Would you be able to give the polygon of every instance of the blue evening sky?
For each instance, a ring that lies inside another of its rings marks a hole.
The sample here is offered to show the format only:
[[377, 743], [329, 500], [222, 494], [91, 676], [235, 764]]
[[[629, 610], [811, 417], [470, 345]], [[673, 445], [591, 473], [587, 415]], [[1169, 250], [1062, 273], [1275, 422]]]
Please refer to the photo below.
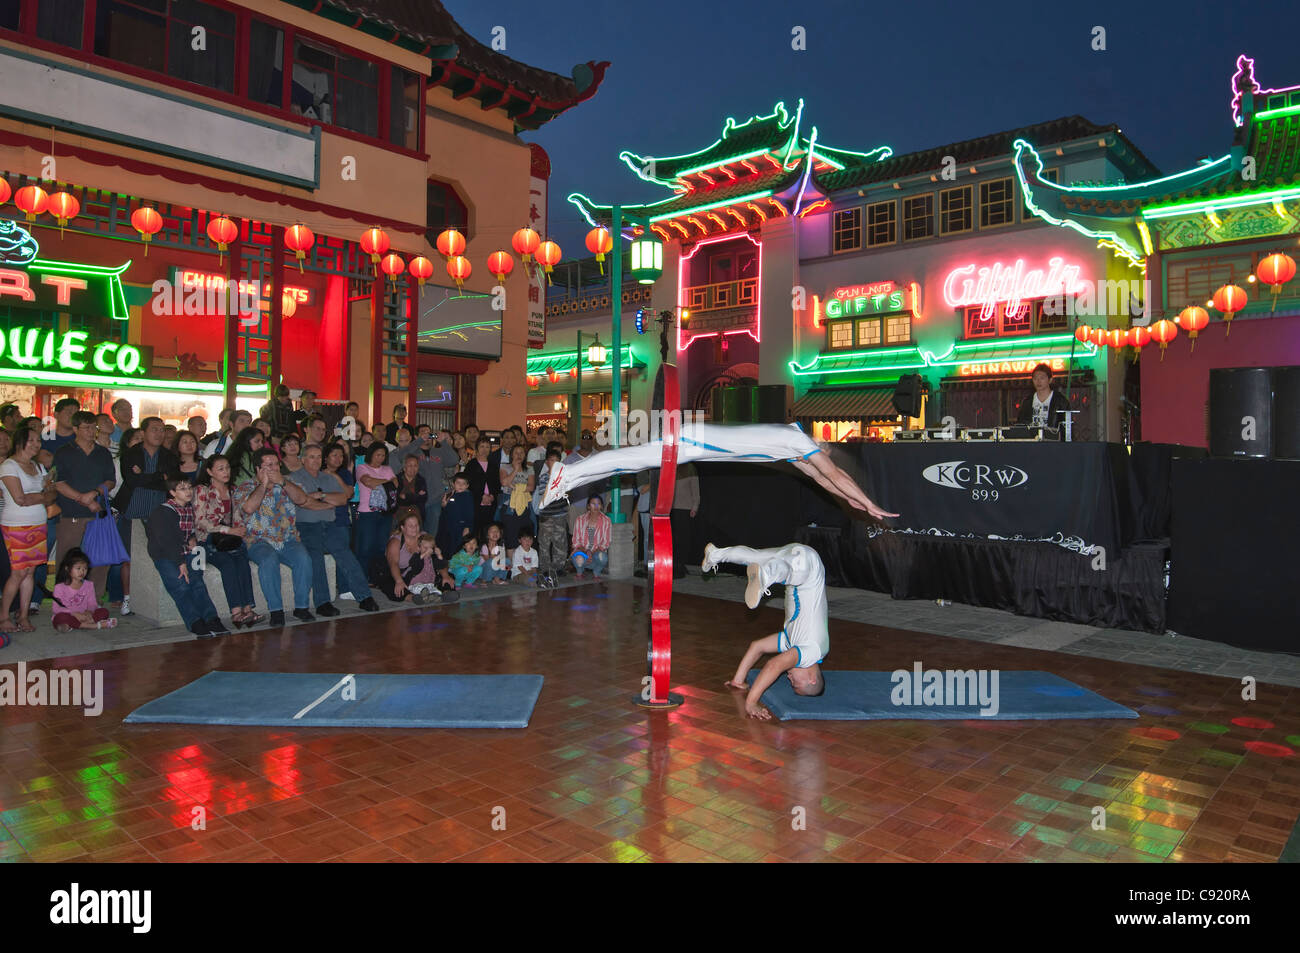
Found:
[[[644, 155], [692, 152], [715, 141], [727, 116], [740, 120], [804, 98], [804, 128], [816, 124], [821, 142], [858, 151], [889, 144], [896, 155], [1073, 114], [1119, 127], [1166, 174], [1186, 167], [1203, 155], [1222, 155], [1230, 145], [1229, 82], [1238, 52], [1255, 57], [1257, 78], [1266, 88], [1300, 84], [1300, 7], [1294, 3], [1132, 2], [877, 3], [870, 0], [658, 0], [654, 2], [555, 0], [445, 0], [449, 10], [474, 37], [490, 43], [494, 26], [506, 28], [507, 54], [530, 65], [566, 74], [578, 62], [609, 60], [612, 64], [597, 95], [525, 138], [539, 142], [552, 158], [550, 236], [561, 242], [566, 259], [582, 255], [586, 225], [564, 196], [578, 190], [601, 203], [647, 201], [665, 194], [636, 178], [616, 156], [625, 149]], [[807, 51], [791, 50], [792, 27], [806, 27]], [[1093, 27], [1106, 28], [1106, 52], [1092, 51]]]

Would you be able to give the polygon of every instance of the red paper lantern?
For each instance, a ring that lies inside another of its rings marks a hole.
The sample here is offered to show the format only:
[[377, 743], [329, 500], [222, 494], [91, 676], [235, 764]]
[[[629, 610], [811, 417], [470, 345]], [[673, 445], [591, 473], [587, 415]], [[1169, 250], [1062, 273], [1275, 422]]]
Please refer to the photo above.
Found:
[[1162, 362], [1167, 345], [1175, 339], [1178, 333], [1178, 327], [1174, 322], [1167, 319], [1163, 319], [1152, 324], [1150, 330], [1151, 338], [1160, 343], [1161, 353]]
[[545, 271], [548, 277], [548, 284], [552, 283], [550, 277], [554, 265], [560, 263], [562, 253], [559, 245], [555, 241], [547, 240], [539, 245], [536, 252], [537, 261], [545, 266]]
[[557, 381], [558, 375], [552, 366], [548, 366], [546, 370], [546, 374], [549, 382], [553, 384]]
[[1243, 309], [1247, 304], [1249, 299], [1245, 290], [1239, 286], [1232, 284], [1227, 284], [1216, 290], [1212, 300], [1213, 306], [1222, 313], [1226, 325], [1225, 337], [1230, 334], [1231, 322], [1235, 314]]
[[1148, 345], [1152, 339], [1151, 330], [1146, 327], [1135, 327], [1130, 329], [1129, 334], [1129, 344], [1134, 347], [1135, 351], [1134, 356], [1134, 363], [1136, 363], [1141, 349]]
[[63, 229], [69, 221], [78, 215], [80, 210], [80, 204], [78, 199], [68, 192], [59, 192], [49, 196], [48, 209], [55, 217], [62, 237]]
[[1106, 346], [1107, 342], [1106, 335], [1106, 329], [1102, 328], [1095, 328], [1090, 331], [1089, 339], [1095, 346], [1102, 347]]
[[529, 263], [532, 255], [539, 247], [541, 240], [537, 232], [527, 226], [516, 231], [512, 239], [512, 246], [517, 254], [521, 255], [524, 263]]
[[419, 286], [423, 286], [425, 280], [431, 277], [433, 273], [433, 264], [427, 257], [421, 256], [417, 256], [410, 261], [408, 268], [411, 275], [417, 278]]
[[35, 221], [36, 217], [47, 209], [48, 201], [48, 194], [40, 186], [30, 185], [18, 190], [14, 197], [15, 205], [26, 214], [26, 221], [31, 222]]
[[436, 249], [449, 260], [454, 257], [463, 255], [466, 249], [466, 241], [463, 235], [455, 229], [446, 229], [439, 234], [436, 240]]
[[489, 255], [488, 260], [489, 271], [497, 278], [498, 282], [504, 282], [506, 276], [512, 272], [514, 265], [514, 260], [510, 254], [502, 250], [498, 250]]
[[569, 374], [570, 378], [577, 378], [578, 374], [578, 370], [576, 366], [570, 369]]
[[406, 268], [406, 264], [403, 258], [399, 255], [395, 253], [390, 253], [382, 259], [380, 267], [384, 274], [388, 275], [391, 281], [395, 281], [396, 276], [404, 272]]
[[1085, 324], [1079, 326], [1075, 332], [1075, 336], [1079, 343], [1087, 343], [1090, 339], [1092, 328]]
[[3, 205], [10, 197], [12, 193], [11, 187], [5, 178], [0, 177], [0, 205]]
[[538, 387], [539, 381], [537, 377], [533, 375], [527, 375], [527, 382], [529, 387]]
[[1107, 346], [1118, 349], [1127, 346], [1128, 340], [1128, 332], [1124, 329], [1112, 329], [1107, 332], [1106, 339]]
[[1204, 329], [1209, 323], [1209, 314], [1205, 309], [1198, 306], [1191, 306], [1181, 311], [1176, 320], [1177, 325], [1187, 331], [1191, 344], [1191, 351], [1194, 351], [1195, 344], [1199, 331]]
[[316, 237], [309, 228], [302, 224], [295, 224], [285, 230], [285, 246], [295, 252], [301, 273], [303, 269], [302, 263], [305, 258], [306, 252], [312, 248]]
[[287, 318], [291, 317], [296, 313], [297, 305], [297, 300], [293, 295], [286, 291], [281, 293], [282, 317]]
[[239, 227], [228, 217], [222, 215], [215, 218], [210, 218], [206, 227], [206, 232], [210, 240], [219, 246], [219, 262], [224, 260], [224, 253], [230, 244], [239, 234]]
[[465, 279], [469, 278], [472, 272], [472, 265], [468, 258], [464, 256], [454, 256], [446, 263], [446, 269], [449, 276], [456, 280], [457, 284], [458, 290], [462, 288], [462, 283]]
[[1274, 253], [1261, 260], [1257, 266], [1256, 273], [1259, 280], [1272, 287], [1273, 304], [1271, 310], [1275, 310], [1278, 296], [1282, 285], [1287, 283], [1296, 275], [1296, 262], [1289, 256], [1283, 253]]
[[146, 245], [145, 256], [147, 257], [149, 244], [152, 238], [162, 227], [162, 217], [153, 207], [143, 206], [132, 213], [131, 219], [132, 225], [141, 235], [142, 240]]
[[390, 246], [389, 238], [383, 230], [377, 227], [373, 227], [363, 232], [360, 241], [360, 245], [363, 251], [370, 255], [373, 264], [378, 265], [383, 254], [387, 252]]
[[613, 240], [610, 231], [603, 227], [596, 227], [589, 231], [586, 237], [586, 246], [595, 256], [600, 268], [600, 273], [603, 274], [603, 263], [605, 256], [613, 247]]

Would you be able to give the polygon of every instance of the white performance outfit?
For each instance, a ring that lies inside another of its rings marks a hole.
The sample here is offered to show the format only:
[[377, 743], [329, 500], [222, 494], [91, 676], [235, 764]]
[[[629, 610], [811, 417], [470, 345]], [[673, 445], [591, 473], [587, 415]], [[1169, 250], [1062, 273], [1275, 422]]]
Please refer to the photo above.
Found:
[[807, 668], [820, 663], [829, 652], [828, 607], [826, 599], [824, 567], [816, 551], [807, 546], [795, 543], [776, 549], [755, 550], [749, 547], [739, 546], [712, 549], [702, 568], [708, 572], [723, 562], [744, 565], [759, 565], [761, 570], [761, 583], [766, 593], [771, 584], [780, 583], [786, 585], [785, 606], [785, 625], [778, 638], [779, 652], [795, 648], [800, 656], [796, 667]]
[[[727, 461], [750, 462], [779, 462], [805, 460], [823, 450], [796, 424], [761, 424], [733, 425], [702, 423], [682, 427], [678, 442], [678, 464]], [[565, 464], [553, 475], [544, 495], [543, 507], [566, 495], [570, 489], [613, 476], [661, 468], [663, 445], [662, 440], [597, 452], [583, 460]]]

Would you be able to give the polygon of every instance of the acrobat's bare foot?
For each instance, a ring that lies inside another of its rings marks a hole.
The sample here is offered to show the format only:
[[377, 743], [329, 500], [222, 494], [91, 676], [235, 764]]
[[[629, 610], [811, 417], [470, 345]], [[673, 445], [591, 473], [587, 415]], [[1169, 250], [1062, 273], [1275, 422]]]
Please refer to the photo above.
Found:
[[744, 691], [748, 691], [749, 686], [745, 680], [742, 680], [738, 682], [733, 680], [729, 680], [725, 682], [725, 686], [734, 690]]

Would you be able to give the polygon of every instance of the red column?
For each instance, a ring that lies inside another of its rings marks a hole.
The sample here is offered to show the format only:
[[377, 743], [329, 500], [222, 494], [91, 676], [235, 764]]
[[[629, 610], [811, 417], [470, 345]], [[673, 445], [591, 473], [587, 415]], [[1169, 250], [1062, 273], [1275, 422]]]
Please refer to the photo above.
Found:
[[416, 423], [416, 402], [418, 398], [418, 342], [419, 320], [419, 284], [411, 281], [408, 285], [408, 303], [409, 311], [407, 325], [407, 367], [408, 381], [407, 404], [407, 421], [413, 428]]
[[280, 382], [283, 374], [282, 353], [282, 337], [285, 239], [285, 229], [278, 225], [272, 227], [272, 242], [269, 280], [271, 285], [269, 318], [270, 324], [270, 375], [268, 399], [274, 399], [275, 388]]
[[236, 387], [239, 375], [238, 342], [239, 315], [237, 305], [238, 295], [231, 296], [230, 289], [238, 289], [238, 283], [242, 276], [242, 221], [240, 234], [229, 246], [227, 256], [227, 285], [224, 345], [224, 407], [235, 407]]
[[370, 424], [383, 418], [382, 406], [383, 340], [384, 307], [383, 298], [383, 282], [376, 277], [372, 281], [371, 308], [371, 351], [369, 392], [370, 406]]

